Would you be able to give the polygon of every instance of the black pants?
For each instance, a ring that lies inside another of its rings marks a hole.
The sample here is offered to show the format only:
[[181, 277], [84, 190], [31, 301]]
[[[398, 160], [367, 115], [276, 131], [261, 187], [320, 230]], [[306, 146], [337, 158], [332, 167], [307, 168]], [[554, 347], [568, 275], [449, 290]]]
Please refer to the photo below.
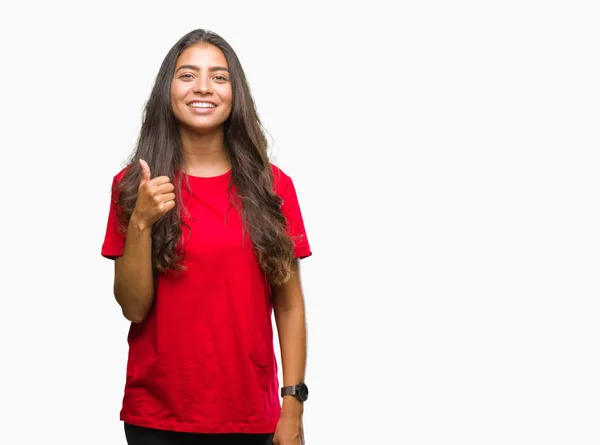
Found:
[[124, 425], [126, 438], [128, 445], [273, 445], [273, 434], [208, 434], [186, 433], [154, 429], [132, 425], [125, 422]]

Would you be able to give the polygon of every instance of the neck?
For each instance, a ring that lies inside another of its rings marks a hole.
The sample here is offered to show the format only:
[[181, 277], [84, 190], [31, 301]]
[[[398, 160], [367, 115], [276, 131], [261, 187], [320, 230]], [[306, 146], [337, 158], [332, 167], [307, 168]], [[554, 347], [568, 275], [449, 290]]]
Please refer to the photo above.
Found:
[[223, 129], [214, 132], [203, 134], [199, 134], [180, 127], [179, 131], [184, 160], [184, 164], [183, 168], [188, 174], [198, 176], [213, 176], [222, 174], [226, 172], [231, 168], [225, 148]]

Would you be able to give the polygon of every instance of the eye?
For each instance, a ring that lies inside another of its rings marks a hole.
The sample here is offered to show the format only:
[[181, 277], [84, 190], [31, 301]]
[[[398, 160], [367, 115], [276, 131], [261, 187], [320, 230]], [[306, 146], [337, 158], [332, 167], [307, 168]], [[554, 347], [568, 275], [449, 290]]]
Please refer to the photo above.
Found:
[[217, 75], [213, 78], [216, 80], [223, 82], [223, 81], [227, 81], [227, 78], [225, 76], [221, 75]]
[[185, 73], [179, 76], [180, 79], [189, 80], [193, 79], [193, 75], [189, 73]]

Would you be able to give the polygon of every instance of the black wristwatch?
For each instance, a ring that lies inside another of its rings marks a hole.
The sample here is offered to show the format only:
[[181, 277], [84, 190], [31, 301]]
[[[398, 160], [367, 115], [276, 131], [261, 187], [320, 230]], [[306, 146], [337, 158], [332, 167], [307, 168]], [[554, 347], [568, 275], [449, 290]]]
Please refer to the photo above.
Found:
[[309, 392], [306, 384], [302, 382], [300, 384], [293, 386], [286, 386], [281, 388], [281, 397], [288, 395], [291, 395], [297, 398], [300, 402], [304, 403], [307, 400]]

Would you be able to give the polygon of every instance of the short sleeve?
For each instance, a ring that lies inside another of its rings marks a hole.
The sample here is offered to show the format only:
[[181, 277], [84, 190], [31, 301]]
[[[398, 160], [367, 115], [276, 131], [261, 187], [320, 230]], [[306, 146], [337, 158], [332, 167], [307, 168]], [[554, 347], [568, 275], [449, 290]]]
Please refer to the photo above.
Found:
[[117, 191], [117, 178], [115, 177], [112, 184], [111, 193], [110, 205], [108, 219], [104, 241], [101, 251], [101, 255], [110, 259], [123, 255], [125, 245], [126, 235], [119, 230], [118, 211], [118, 207], [116, 203], [118, 198]]
[[283, 199], [281, 208], [284, 216], [286, 218], [288, 234], [291, 236], [294, 242], [294, 251], [295, 257], [300, 259], [308, 257], [312, 255], [310, 245], [308, 240], [302, 215], [295, 187], [291, 178], [283, 175], [281, 186], [281, 192], [279, 196]]

